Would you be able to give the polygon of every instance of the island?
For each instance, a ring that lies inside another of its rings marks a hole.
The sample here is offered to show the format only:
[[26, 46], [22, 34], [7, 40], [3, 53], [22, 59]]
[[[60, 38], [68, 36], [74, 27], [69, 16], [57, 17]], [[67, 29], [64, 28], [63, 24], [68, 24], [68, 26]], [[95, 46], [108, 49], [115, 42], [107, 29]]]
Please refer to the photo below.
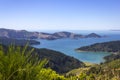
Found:
[[91, 37], [96, 38], [101, 38], [101, 36], [95, 33], [92, 33], [85, 36], [87, 38], [93, 38]]

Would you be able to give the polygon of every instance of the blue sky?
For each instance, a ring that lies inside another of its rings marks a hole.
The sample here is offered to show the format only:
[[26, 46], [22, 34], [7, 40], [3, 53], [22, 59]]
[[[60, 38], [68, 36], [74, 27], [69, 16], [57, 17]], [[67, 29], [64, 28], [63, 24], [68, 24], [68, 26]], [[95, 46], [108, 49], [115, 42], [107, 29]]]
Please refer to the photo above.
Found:
[[18, 29], [35, 30], [103, 30], [120, 29], [120, 0], [0, 0], [0, 28]]

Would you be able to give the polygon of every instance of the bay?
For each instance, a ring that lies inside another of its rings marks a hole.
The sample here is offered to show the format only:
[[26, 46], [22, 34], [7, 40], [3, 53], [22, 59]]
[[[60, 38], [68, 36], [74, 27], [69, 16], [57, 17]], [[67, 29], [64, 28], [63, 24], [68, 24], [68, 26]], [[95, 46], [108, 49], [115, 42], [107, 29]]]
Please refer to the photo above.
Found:
[[[105, 35], [108, 37], [98, 38], [88, 38], [72, 39], [64, 39], [52, 40], [48, 40], [36, 39], [36, 40], [41, 42], [41, 44], [39, 45], [32, 45], [33, 47], [40, 48], [46, 48], [54, 50], [59, 51], [67, 55], [71, 56], [80, 60], [81, 61], [85, 62], [98, 63], [98, 64], [102, 62], [104, 62], [103, 56], [104, 57], [111, 54], [112, 53], [104, 52], [76, 52], [75, 49], [83, 46], [91, 45], [91, 44], [104, 42], [113, 41], [120, 40], [120, 34], [117, 32], [111, 32], [110, 34], [110, 31], [106, 32], [107, 31], [103, 32], [105, 31], [99, 33], [97, 32], [99, 34]], [[84, 32], [84, 34], [87, 34], [87, 32]], [[77, 31], [76, 32], [77, 34]]]

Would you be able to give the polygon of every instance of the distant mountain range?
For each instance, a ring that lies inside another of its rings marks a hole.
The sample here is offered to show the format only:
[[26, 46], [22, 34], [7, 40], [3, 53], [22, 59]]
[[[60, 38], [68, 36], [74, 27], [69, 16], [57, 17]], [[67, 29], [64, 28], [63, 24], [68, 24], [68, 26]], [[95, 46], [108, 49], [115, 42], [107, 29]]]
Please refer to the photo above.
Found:
[[53, 40], [65, 38], [77, 39], [80, 38], [99, 38], [103, 37], [97, 34], [93, 33], [86, 35], [77, 34], [69, 32], [64, 32], [66, 31], [61, 32], [57, 32], [52, 34], [48, 33], [38, 32], [31, 32], [24, 30], [19, 30], [5, 29], [1, 28], [0, 31], [0, 37], [13, 38], [20, 38], [35, 39], [42, 39]]

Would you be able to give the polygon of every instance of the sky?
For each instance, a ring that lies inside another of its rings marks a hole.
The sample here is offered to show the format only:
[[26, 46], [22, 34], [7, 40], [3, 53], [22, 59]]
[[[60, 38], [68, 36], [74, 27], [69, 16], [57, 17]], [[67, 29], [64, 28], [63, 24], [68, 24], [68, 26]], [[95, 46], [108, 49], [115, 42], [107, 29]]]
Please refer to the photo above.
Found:
[[0, 28], [4, 28], [22, 30], [20, 29], [31, 30], [120, 30], [120, 0], [0, 0]]

